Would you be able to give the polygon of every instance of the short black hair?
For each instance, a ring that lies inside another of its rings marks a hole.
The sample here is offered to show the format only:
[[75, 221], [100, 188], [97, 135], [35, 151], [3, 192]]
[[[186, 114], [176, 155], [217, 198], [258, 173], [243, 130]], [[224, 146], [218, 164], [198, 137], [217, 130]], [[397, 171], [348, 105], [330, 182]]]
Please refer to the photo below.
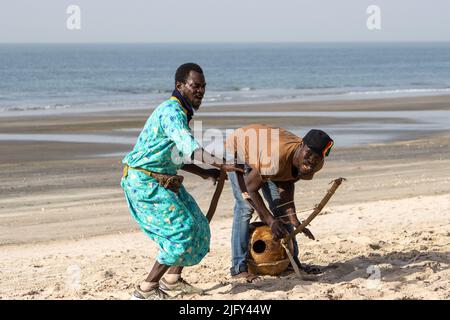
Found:
[[178, 67], [175, 74], [175, 87], [177, 82], [186, 83], [188, 77], [191, 71], [194, 71], [203, 74], [203, 71], [199, 65], [194, 63], [185, 63]]

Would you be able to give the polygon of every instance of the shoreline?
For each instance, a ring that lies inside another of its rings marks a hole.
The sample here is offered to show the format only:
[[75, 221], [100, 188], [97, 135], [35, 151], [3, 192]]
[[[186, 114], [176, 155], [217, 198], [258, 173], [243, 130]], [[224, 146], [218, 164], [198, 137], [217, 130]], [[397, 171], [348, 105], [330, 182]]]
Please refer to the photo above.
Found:
[[[434, 102], [430, 110], [446, 110], [450, 109], [448, 102], [450, 99], [450, 94], [435, 93], [426, 95], [388, 96], [369, 97], [371, 96], [341, 97], [331, 96], [325, 99], [315, 99], [309, 100], [299, 99], [248, 101], [224, 102], [207, 102], [202, 105], [201, 112], [214, 112], [214, 109], [225, 108], [230, 110], [241, 109], [251, 110], [259, 106], [263, 110], [272, 109], [273, 106], [279, 106], [280, 110], [290, 111], [293, 107], [299, 111], [364, 111], [375, 108], [376, 105], [383, 105], [392, 101], [391, 105], [376, 107], [378, 111], [422, 110], [419, 104]], [[129, 107], [97, 107], [91, 108], [87, 107], [83, 107], [79, 110], [73, 107], [63, 108], [53, 108], [32, 109], [4, 111], [0, 112], [0, 119], [5, 118], [23, 117], [73, 116], [106, 112], [110, 112], [114, 113], [123, 112], [139, 113], [143, 111], [150, 111], [157, 107], [158, 103], [151, 106]], [[413, 105], [409, 107], [404, 104], [410, 101]]]
[[[271, 103], [201, 108], [194, 118], [194, 123], [201, 121], [203, 130], [214, 129], [228, 130], [253, 123], [263, 123], [286, 128], [299, 136], [310, 126], [319, 127], [336, 135], [343, 147], [401, 140], [416, 139], [450, 131], [450, 96], [343, 101], [325, 101], [310, 103], [283, 102], [278, 104]], [[0, 117], [0, 142], [15, 141], [29, 142], [35, 140], [41, 143], [55, 143], [59, 142], [82, 143], [90, 142], [114, 144], [110, 149], [100, 153], [102, 156], [127, 151], [127, 144], [131, 147], [153, 108], [129, 110], [125, 113], [121, 111], [57, 114], [41, 114], [32, 116]]]

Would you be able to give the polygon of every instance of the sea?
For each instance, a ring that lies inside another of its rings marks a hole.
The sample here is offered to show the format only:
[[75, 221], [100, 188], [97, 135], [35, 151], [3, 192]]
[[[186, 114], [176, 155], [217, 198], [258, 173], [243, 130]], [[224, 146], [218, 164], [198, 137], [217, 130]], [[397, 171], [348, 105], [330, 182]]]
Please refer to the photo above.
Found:
[[[0, 122], [11, 116], [100, 111], [105, 110], [152, 109], [169, 97], [174, 87], [174, 73], [178, 66], [187, 62], [197, 62], [203, 69], [207, 84], [206, 94], [201, 108], [227, 104], [296, 101], [344, 100], [437, 95], [450, 95], [450, 43], [208, 43], [174, 44], [0, 44]], [[417, 135], [450, 130], [450, 110], [423, 110], [419, 112], [402, 111], [398, 112], [318, 112], [282, 114], [291, 117], [317, 116], [332, 117], [358, 117], [360, 121], [343, 124], [328, 125], [320, 128], [334, 135], [339, 146], [353, 146], [395, 140], [411, 139]], [[8, 134], [0, 132], [0, 141], [13, 140], [83, 141], [132, 144], [141, 128], [134, 128], [136, 134], [122, 136], [44, 135]], [[276, 110], [262, 114], [246, 113], [244, 109], [234, 114], [237, 118], [257, 116], [271, 118]], [[287, 128], [299, 135], [305, 134], [309, 127]], [[391, 118], [389, 122], [381, 124], [377, 121], [371, 121], [375, 117]], [[218, 109], [208, 115], [220, 117], [225, 110]], [[402, 119], [408, 119], [410, 123], [405, 123]]]
[[236, 43], [198, 44], [0, 44], [0, 114], [13, 111], [46, 110], [76, 110], [146, 108], [157, 105], [169, 96], [174, 86], [174, 74], [177, 67], [185, 62], [196, 62], [203, 68], [207, 83], [204, 106], [233, 103], [256, 103], [266, 101], [306, 101], [336, 99], [351, 99], [443, 94], [450, 94], [450, 43], [256, 43], [252, 44]]

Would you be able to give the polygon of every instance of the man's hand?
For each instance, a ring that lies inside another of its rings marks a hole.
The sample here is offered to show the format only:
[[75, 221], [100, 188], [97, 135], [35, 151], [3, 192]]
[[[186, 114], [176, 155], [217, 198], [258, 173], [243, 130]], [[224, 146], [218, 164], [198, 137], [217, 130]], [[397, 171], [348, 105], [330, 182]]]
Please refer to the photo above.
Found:
[[277, 220], [273, 220], [273, 221], [270, 226], [271, 228], [271, 230], [275, 240], [278, 240], [283, 238], [287, 236], [289, 233], [288, 229], [286, 227], [281, 221]]
[[291, 214], [290, 216], [289, 214], [289, 219], [288, 219], [290, 224], [295, 228], [296, 228], [301, 225], [301, 224], [298, 218], [295, 214]]
[[[291, 216], [291, 224], [295, 227], [293, 228], [298, 228], [301, 224], [301, 223], [296, 216]], [[313, 240], [315, 240], [315, 238], [311, 231], [307, 228], [304, 228], [302, 232], [302, 233], [310, 239]]]

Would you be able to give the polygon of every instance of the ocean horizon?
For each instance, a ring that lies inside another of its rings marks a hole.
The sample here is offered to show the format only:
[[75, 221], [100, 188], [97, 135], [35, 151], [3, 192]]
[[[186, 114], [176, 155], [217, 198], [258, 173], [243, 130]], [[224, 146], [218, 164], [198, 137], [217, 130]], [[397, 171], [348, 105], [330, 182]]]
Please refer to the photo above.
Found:
[[169, 96], [174, 86], [174, 72], [179, 65], [186, 62], [195, 62], [201, 65], [205, 73], [207, 84], [204, 105], [265, 102], [272, 101], [305, 101], [374, 98], [450, 94], [450, 43], [433, 42], [415, 43], [250, 43], [177, 44], [169, 43], [147, 44], [142, 43], [128, 44], [0, 44], [0, 113], [47, 110], [77, 110], [142, 108], [157, 105]]

